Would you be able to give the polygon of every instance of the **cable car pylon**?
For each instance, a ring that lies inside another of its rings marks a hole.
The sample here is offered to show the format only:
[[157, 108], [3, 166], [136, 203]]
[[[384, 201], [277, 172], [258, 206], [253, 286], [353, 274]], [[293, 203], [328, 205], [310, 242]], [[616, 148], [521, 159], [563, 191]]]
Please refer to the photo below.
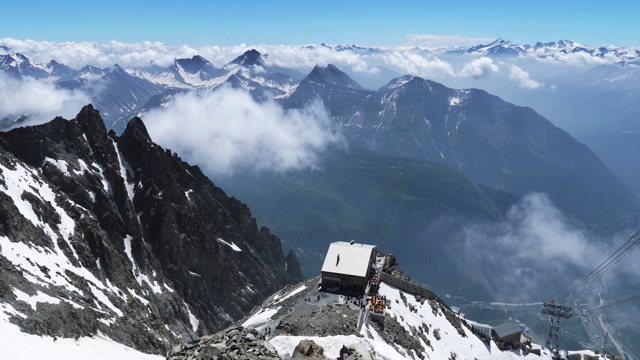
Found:
[[551, 321], [550, 325], [549, 334], [545, 347], [551, 349], [557, 354], [559, 350], [558, 339], [560, 331], [560, 318], [568, 319], [572, 317], [572, 308], [570, 307], [560, 305], [553, 300], [550, 301], [552, 302], [543, 304], [542, 314], [546, 314], [551, 316]]

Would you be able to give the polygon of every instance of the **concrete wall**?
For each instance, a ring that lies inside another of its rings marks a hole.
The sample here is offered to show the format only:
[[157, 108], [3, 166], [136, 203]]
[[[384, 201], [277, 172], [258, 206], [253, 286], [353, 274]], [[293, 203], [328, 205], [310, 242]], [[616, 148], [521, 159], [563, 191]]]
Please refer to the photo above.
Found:
[[379, 275], [379, 281], [384, 282], [401, 290], [415, 295], [419, 295], [423, 297], [431, 300], [436, 299], [441, 303], [448, 309], [450, 310], [447, 304], [442, 301], [439, 297], [432, 292], [416, 284], [405, 281], [387, 273], [381, 272]]

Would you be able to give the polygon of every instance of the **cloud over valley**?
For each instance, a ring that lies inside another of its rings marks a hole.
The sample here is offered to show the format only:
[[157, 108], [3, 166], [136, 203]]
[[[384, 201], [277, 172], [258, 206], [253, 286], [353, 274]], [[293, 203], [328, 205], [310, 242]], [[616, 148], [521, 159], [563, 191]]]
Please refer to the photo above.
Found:
[[34, 124], [49, 121], [58, 115], [67, 118], [73, 118], [81, 107], [90, 102], [89, 96], [83, 91], [59, 89], [52, 83], [38, 81], [32, 78], [17, 79], [0, 72], [0, 120], [5, 117], [11, 121], [23, 115], [27, 116], [28, 120], [20, 125]]
[[313, 168], [317, 166], [322, 152], [329, 146], [341, 142], [341, 137], [321, 103], [313, 103], [301, 110], [284, 110], [272, 100], [260, 103], [256, 101], [246, 92], [229, 88], [224, 88], [219, 90], [198, 95], [194, 93], [177, 95], [171, 104], [165, 108], [152, 110], [142, 116], [154, 141], [178, 153], [189, 161], [204, 168], [206, 173], [223, 176], [239, 171], [273, 171], [280, 172], [292, 169]]
[[[470, 271], [473, 278], [492, 290], [496, 300], [518, 302], [547, 301], [562, 295], [600, 263], [627, 238], [621, 236], [610, 239], [602, 239], [577, 228], [551, 201], [546, 194], [532, 193], [523, 198], [508, 211], [505, 222], [496, 223], [473, 224], [464, 228], [464, 255]], [[599, 295], [603, 281], [612, 293], [620, 284], [616, 280], [621, 274], [638, 273], [637, 267], [623, 261], [604, 274], [603, 280], [590, 281], [585, 289], [592, 289], [593, 293], [583, 290], [575, 294], [581, 299], [593, 295]]]

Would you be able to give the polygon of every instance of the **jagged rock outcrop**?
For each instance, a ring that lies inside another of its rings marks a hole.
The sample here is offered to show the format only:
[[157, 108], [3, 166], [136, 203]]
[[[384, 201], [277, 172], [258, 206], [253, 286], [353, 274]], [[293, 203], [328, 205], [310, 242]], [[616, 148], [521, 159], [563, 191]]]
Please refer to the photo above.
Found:
[[259, 229], [247, 206], [216, 187], [199, 169], [184, 162], [175, 154], [153, 143], [140, 118], [133, 119], [121, 137], [107, 131], [98, 111], [88, 104], [72, 122], [59, 117], [46, 124], [15, 129], [0, 135], [0, 305], [10, 310], [10, 320], [26, 332], [59, 337], [77, 337], [103, 333], [115, 340], [143, 351], [165, 354], [168, 345], [229, 326], [276, 290], [302, 278], [295, 255], [283, 253], [279, 239], [265, 228]]
[[277, 353], [269, 343], [265, 341], [263, 335], [253, 329], [246, 329], [241, 326], [229, 328], [211, 335], [204, 336], [199, 339], [187, 344], [180, 344], [173, 347], [167, 355], [167, 360], [199, 360], [222, 359], [243, 359], [247, 360], [256, 359], [266, 360], [271, 359], [280, 359]]
[[319, 360], [328, 359], [324, 355], [324, 349], [312, 340], [301, 340], [299, 344], [296, 347], [291, 358], [292, 360], [309, 359], [321, 359]]
[[[287, 258], [283, 254], [279, 239], [263, 226], [259, 231], [247, 205], [233, 198], [227, 197], [221, 189], [214, 186], [198, 167], [186, 164], [175, 154], [152, 143], [141, 119], [133, 118], [117, 143], [132, 169], [136, 169], [134, 178], [139, 187], [133, 201], [142, 223], [149, 224], [143, 228], [144, 236], [156, 252], [162, 267], [174, 277], [177, 289], [193, 307], [204, 309], [211, 308], [210, 304], [219, 304], [232, 319], [220, 320], [220, 314], [210, 313], [204, 316], [212, 325], [230, 325], [229, 320], [240, 318], [262, 299], [286, 284], [301, 278], [300, 272], [294, 273], [297, 262], [294, 256]], [[202, 288], [210, 289], [206, 292], [195, 290]], [[293, 270], [288, 273], [289, 262]]]

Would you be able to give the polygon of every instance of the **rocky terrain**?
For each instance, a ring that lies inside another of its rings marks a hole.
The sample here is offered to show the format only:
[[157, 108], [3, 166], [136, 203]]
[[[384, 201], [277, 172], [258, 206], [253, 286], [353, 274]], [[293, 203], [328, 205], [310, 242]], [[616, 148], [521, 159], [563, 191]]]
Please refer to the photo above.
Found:
[[66, 338], [78, 338], [101, 334], [115, 341], [145, 352], [165, 354], [170, 345], [230, 326], [270, 294], [288, 284], [303, 279], [294, 254], [284, 254], [279, 239], [266, 228], [259, 229], [246, 204], [228, 196], [197, 168], [182, 161], [178, 155], [153, 143], [140, 119], [134, 117], [120, 137], [107, 131], [99, 112], [90, 105], [83, 108], [74, 120], [56, 119], [43, 125], [19, 128], [0, 134], [0, 317], [27, 333]]
[[180, 344], [173, 347], [167, 355], [167, 359], [172, 360], [177, 360], [188, 359], [199, 360], [223, 358], [236, 359], [272, 359], [279, 359], [278, 355], [274, 348], [267, 342], [263, 341], [264, 337], [259, 334], [255, 329], [248, 329], [238, 326], [224, 330], [212, 335], [208, 335], [187, 344]]
[[[243, 359], [268, 358], [275, 355], [284, 359], [506, 359], [552, 359], [552, 352], [535, 344], [515, 350], [499, 350], [495, 341], [484, 341], [472, 332], [472, 323], [454, 312], [434, 294], [432, 299], [401, 290], [382, 281], [377, 294], [386, 297], [385, 315], [375, 316], [361, 308], [361, 299], [319, 291], [320, 278], [316, 277], [295, 285], [290, 285], [272, 295], [234, 327], [191, 343], [178, 345], [168, 353], [167, 358], [172, 360], [195, 359]], [[570, 351], [570, 359], [596, 359], [594, 351]], [[396, 266], [392, 271], [407, 281], [412, 280]]]

